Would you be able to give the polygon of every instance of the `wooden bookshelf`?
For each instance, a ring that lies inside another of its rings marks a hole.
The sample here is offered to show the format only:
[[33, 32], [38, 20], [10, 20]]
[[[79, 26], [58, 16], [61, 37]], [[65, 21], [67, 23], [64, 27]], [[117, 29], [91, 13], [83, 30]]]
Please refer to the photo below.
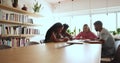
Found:
[[0, 4], [0, 8], [6, 10], [19, 13], [25, 14], [35, 17], [43, 17], [41, 15], [33, 13], [26, 11], [22, 10], [12, 7], [7, 6]]
[[0, 20], [0, 24], [12, 24], [16, 25], [29, 26], [43, 26], [41, 25], [29, 23], [23, 23], [16, 21], [4, 20]]
[[23, 26], [43, 26], [41, 25], [29, 23], [22, 23]]
[[20, 37], [31, 37], [35, 36], [35, 34], [20, 34]]
[[0, 37], [4, 37], [2, 38], [9, 37], [17, 37], [15, 38], [20, 37], [32, 37], [36, 35], [34, 34], [25, 34], [15, 35], [7, 34], [3, 34], [5, 35], [0, 35]]
[[5, 24], [14, 24], [21, 25], [23, 23], [15, 21], [4, 20], [0, 20], [0, 23]]
[[1, 37], [19, 37], [19, 35], [15, 35], [7, 34], [2, 34]]
[[[19, 43], [21, 43], [21, 41], [26, 42], [21, 46], [25, 46], [25, 45], [27, 41], [24, 39], [30, 39], [28, 38], [32, 37], [36, 35], [39, 35], [39, 31], [38, 29], [30, 28], [28, 27], [31, 26], [42, 26], [40, 25], [39, 25], [31, 23], [31, 20], [30, 22], [28, 18], [29, 16], [36, 17], [42, 17], [38, 14], [33, 13], [26, 11], [22, 10], [12, 7], [7, 6], [5, 5], [1, 5], [0, 3], [0, 9], [3, 9], [1, 10], [0, 23], [0, 32], [1, 44], [5, 44], [4, 43], [8, 45], [12, 45], [8, 43], [16, 44], [15, 46], [15, 48], [19, 40]], [[8, 11], [8, 13], [5, 11], [4, 13], [4, 9], [5, 10], [10, 11], [14, 13], [9, 13]], [[33, 32], [35, 33], [32, 33]]]

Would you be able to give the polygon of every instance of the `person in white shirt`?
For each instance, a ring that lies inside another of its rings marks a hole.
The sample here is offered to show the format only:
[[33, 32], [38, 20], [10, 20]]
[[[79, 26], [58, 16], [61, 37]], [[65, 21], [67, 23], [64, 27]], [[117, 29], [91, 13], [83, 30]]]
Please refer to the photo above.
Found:
[[115, 44], [114, 46], [115, 41], [112, 36], [107, 29], [103, 28], [103, 25], [101, 21], [96, 21], [94, 24], [95, 30], [99, 32], [99, 36], [98, 34], [99, 39], [102, 43], [102, 55], [101, 56], [103, 57], [111, 55], [113, 55], [115, 51]]

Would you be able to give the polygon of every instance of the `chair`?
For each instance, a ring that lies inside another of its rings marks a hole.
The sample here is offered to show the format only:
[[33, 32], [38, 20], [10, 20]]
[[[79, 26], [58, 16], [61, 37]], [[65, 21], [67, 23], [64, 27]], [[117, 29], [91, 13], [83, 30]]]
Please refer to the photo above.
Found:
[[27, 43], [29, 44], [27, 45], [35, 45], [39, 44], [39, 42], [32, 41]]
[[5, 45], [0, 45], [0, 50], [12, 48], [11, 46]]
[[107, 59], [109, 61], [113, 60], [115, 53], [110, 55], [104, 56], [103, 55], [102, 59]]
[[114, 59], [109, 63], [120, 63], [120, 45], [119, 45], [115, 54]]
[[114, 53], [109, 55], [101, 56], [101, 63], [107, 63], [113, 60], [113, 59], [115, 55], [115, 51]]

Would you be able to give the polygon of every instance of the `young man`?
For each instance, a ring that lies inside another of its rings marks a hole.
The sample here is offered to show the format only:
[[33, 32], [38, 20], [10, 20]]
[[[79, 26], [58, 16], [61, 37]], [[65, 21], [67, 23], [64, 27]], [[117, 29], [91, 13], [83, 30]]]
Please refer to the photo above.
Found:
[[115, 42], [112, 36], [107, 29], [106, 29], [102, 27], [103, 25], [101, 21], [96, 21], [94, 24], [95, 30], [99, 32], [99, 36], [98, 36], [100, 41], [102, 42], [102, 57], [108, 56], [114, 54], [115, 48], [114, 42], [115, 44]]

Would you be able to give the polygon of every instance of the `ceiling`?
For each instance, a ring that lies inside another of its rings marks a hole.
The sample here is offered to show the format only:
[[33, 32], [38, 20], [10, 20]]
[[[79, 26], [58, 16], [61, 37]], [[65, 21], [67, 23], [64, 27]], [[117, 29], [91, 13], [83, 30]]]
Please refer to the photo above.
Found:
[[48, 3], [53, 4], [57, 4], [59, 2], [64, 2], [73, 1], [71, 0], [46, 0]]
[[[120, 10], [120, 0], [44, 0], [45, 2], [49, 4], [49, 8], [51, 9], [52, 15], [75, 15], [84, 14], [88, 14], [93, 13], [91, 14], [95, 13], [99, 13], [114, 12], [119, 12]], [[59, 2], [61, 3], [58, 3]]]

